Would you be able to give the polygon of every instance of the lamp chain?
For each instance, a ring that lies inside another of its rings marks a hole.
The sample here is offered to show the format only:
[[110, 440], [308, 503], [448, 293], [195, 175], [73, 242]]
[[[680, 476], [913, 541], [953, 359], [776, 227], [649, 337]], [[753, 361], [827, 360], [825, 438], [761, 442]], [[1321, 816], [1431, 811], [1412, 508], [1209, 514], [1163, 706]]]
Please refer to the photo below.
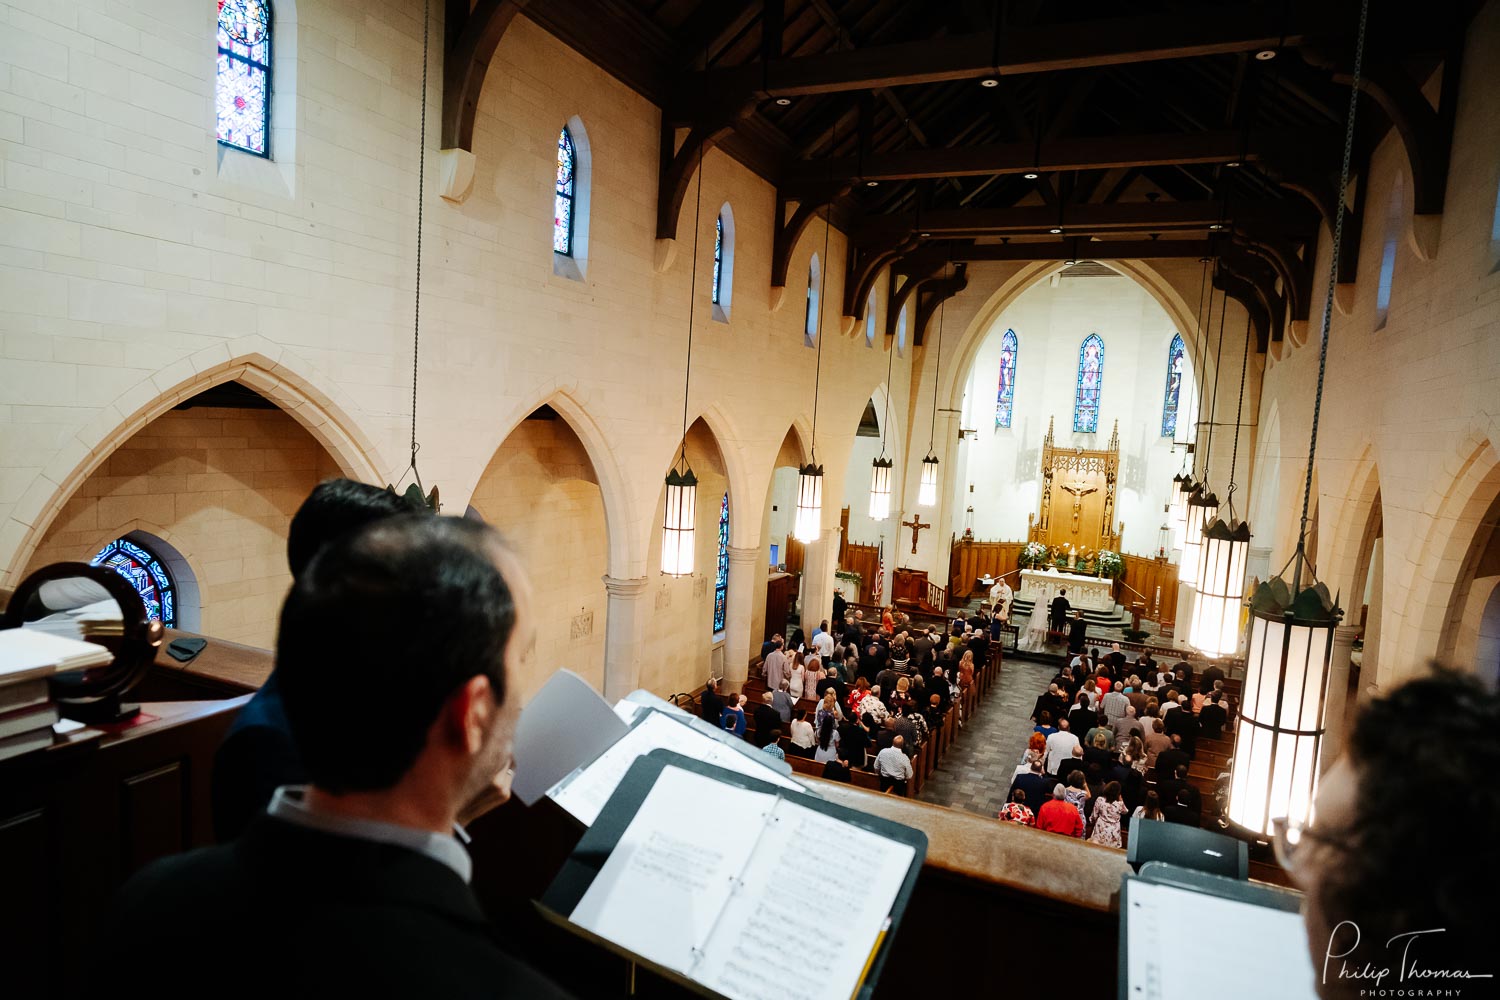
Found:
[[691, 365], [691, 357], [695, 317], [696, 295], [696, 273], [698, 262], [698, 244], [701, 227], [701, 204], [704, 156], [704, 145], [700, 142], [698, 149], [697, 179], [689, 295], [689, 321], [687, 342], [680, 461], [686, 462], [685, 454]]
[[422, 486], [416, 467], [416, 456], [420, 447], [417, 441], [418, 366], [420, 327], [420, 295], [423, 221], [425, 196], [425, 130], [427, 113], [428, 59], [430, 28], [430, 4], [424, 1], [423, 68], [421, 92], [421, 115], [419, 155], [419, 189], [415, 270], [411, 424], [410, 447], [410, 466], [420, 490]]
[[1233, 496], [1237, 486], [1235, 479], [1236, 471], [1238, 446], [1243, 415], [1243, 407], [1251, 328], [1251, 321], [1247, 310], [1244, 351], [1242, 359], [1242, 366], [1237, 408], [1236, 412], [1234, 441], [1233, 445], [1229, 485], [1227, 490], [1226, 501], [1233, 517]]

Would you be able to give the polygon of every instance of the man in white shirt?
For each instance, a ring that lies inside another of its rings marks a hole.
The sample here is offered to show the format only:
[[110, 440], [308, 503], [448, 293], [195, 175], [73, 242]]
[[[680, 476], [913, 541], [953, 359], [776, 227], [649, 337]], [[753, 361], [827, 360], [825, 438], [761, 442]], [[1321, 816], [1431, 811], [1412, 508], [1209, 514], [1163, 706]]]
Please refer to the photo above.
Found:
[[875, 760], [875, 772], [879, 778], [881, 791], [894, 788], [900, 795], [906, 795], [907, 784], [914, 775], [914, 769], [910, 759], [905, 753], [903, 736], [895, 736], [892, 745], [880, 751]]
[[763, 666], [768, 689], [774, 691], [780, 689], [786, 677], [787, 658], [782, 649], [783, 641], [778, 637], [772, 650], [766, 657]]
[[823, 621], [820, 626], [820, 630], [812, 637], [812, 644], [818, 655], [820, 660], [826, 663], [831, 659], [835, 644], [833, 637], [828, 630], [828, 621]]
[[1047, 763], [1046, 768], [1048, 774], [1055, 774], [1062, 762], [1072, 756], [1074, 748], [1080, 746], [1079, 738], [1069, 731], [1068, 720], [1063, 719], [1058, 722], [1059, 731], [1048, 736], [1046, 742]]

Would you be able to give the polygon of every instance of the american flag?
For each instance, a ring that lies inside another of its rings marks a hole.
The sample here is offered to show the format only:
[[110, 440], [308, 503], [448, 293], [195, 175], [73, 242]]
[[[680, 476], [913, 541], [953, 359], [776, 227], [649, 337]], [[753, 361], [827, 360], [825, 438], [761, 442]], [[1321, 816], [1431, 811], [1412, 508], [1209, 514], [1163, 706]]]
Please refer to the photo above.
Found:
[[872, 588], [872, 602], [878, 606], [883, 603], [883, 583], [884, 571], [883, 538], [880, 543], [877, 573]]

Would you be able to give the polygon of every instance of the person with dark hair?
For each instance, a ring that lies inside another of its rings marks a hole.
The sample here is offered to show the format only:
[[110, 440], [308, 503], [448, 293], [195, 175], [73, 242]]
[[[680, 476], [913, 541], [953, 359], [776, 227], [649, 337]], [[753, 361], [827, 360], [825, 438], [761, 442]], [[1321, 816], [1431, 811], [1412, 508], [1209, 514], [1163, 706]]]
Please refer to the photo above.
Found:
[[[306, 783], [307, 776], [283, 709], [279, 667], [239, 712], [216, 753], [211, 780], [211, 806], [216, 840], [222, 843], [236, 838], [268, 805], [277, 786]], [[410, 502], [387, 489], [346, 479], [332, 479], [318, 484], [290, 520], [287, 544], [288, 563], [293, 579], [300, 578], [317, 553], [326, 545], [376, 521], [415, 512]]]
[[1068, 713], [1067, 720], [1071, 730], [1082, 737], [1086, 737], [1087, 732], [1097, 725], [1097, 713], [1089, 707], [1088, 698], [1084, 692], [1080, 692], [1077, 697], [1075, 707]]
[[720, 724], [723, 729], [743, 737], [747, 730], [747, 720], [745, 707], [748, 702], [748, 696], [742, 693], [731, 699], [721, 715]]
[[852, 783], [851, 765], [848, 761], [840, 759], [826, 761], [821, 777], [828, 780], [845, 783]]
[[1172, 778], [1179, 766], [1186, 768], [1191, 760], [1182, 748], [1182, 743], [1180, 735], [1171, 735], [1170, 740], [1170, 746], [1157, 754], [1155, 761], [1156, 778], [1160, 781]]
[[840, 726], [840, 757], [852, 767], [865, 769], [867, 761], [867, 753], [870, 741], [868, 717], [857, 717]]
[[1066, 588], [1059, 590], [1058, 596], [1051, 601], [1049, 621], [1052, 631], [1062, 632], [1071, 606], [1066, 597]]
[[1038, 717], [1037, 723], [1033, 731], [1042, 735], [1047, 739], [1058, 731], [1057, 727], [1052, 725], [1053, 720], [1050, 712], [1046, 710], [1042, 710]]
[[1160, 797], [1157, 791], [1151, 790], [1146, 792], [1145, 799], [1142, 805], [1138, 806], [1132, 814], [1132, 818], [1138, 817], [1145, 821], [1165, 821], [1166, 817], [1161, 807]]
[[826, 763], [840, 758], [839, 747], [840, 737], [835, 717], [831, 714], [824, 714], [818, 725], [818, 736], [813, 758], [815, 763]]
[[284, 707], [310, 783], [278, 788], [268, 809], [235, 842], [157, 860], [125, 884], [97, 942], [96, 982], [111, 981], [156, 946], [162, 927], [173, 928], [173, 970], [154, 988], [167, 997], [197, 996], [228, 974], [236, 995], [342, 992], [390, 996], [485, 995], [524, 998], [564, 996], [554, 984], [498, 947], [470, 886], [471, 860], [454, 832], [459, 811], [485, 793], [507, 797], [519, 703], [513, 688], [536, 643], [532, 599], [523, 571], [492, 529], [470, 520], [413, 514], [381, 521], [330, 543], [304, 568], [283, 605], [276, 650]]
[[1222, 703], [1224, 699], [1221, 691], [1215, 690], [1208, 697], [1208, 703], [1203, 706], [1198, 717], [1201, 738], [1215, 740], [1223, 738], [1223, 729], [1228, 719], [1228, 714]]
[[1094, 800], [1090, 822], [1089, 842], [1110, 847], [1122, 847], [1121, 827], [1126, 808], [1122, 798], [1121, 784], [1117, 781], [1110, 781], [1104, 786], [1103, 794]]
[[[1406, 682], [1371, 700], [1356, 717], [1346, 751], [1322, 776], [1313, 809], [1314, 823], [1277, 822], [1274, 841], [1279, 862], [1305, 894], [1303, 912], [1314, 969], [1328, 968], [1318, 985], [1325, 1000], [1358, 996], [1375, 982], [1341, 976], [1340, 969], [1416, 967], [1444, 978], [1388, 979], [1385, 985], [1448, 987], [1468, 997], [1473, 980], [1454, 981], [1465, 976], [1492, 976], [1498, 969], [1484, 903], [1500, 895], [1500, 875], [1490, 862], [1488, 833], [1500, 828], [1500, 787], [1488, 778], [1500, 771], [1500, 695], [1472, 676], [1438, 668], [1433, 675]], [[1418, 803], [1443, 804], [1462, 825], [1458, 829]]]
[[795, 716], [789, 724], [790, 728], [789, 738], [791, 743], [790, 752], [797, 756], [811, 759], [816, 743], [816, 732], [811, 721], [812, 712], [808, 711]]
[[1008, 801], [999, 809], [998, 818], [1003, 821], [1025, 826], [1035, 827], [1036, 823], [1035, 815], [1030, 808], [1026, 805], [1027, 795], [1025, 790], [1013, 786]]
[[770, 731], [766, 742], [761, 749], [768, 754], [779, 760], [785, 760], [785, 752], [779, 742], [782, 736], [782, 732], [778, 727]]

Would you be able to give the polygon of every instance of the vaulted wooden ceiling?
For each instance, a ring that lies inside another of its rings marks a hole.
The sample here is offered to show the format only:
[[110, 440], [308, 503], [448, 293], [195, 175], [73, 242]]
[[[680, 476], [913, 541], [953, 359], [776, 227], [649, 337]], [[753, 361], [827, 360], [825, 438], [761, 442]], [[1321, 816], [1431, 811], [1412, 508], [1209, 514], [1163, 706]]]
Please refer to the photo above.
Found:
[[[672, 239], [700, 153], [717, 146], [767, 178], [779, 191], [773, 286], [784, 286], [792, 247], [809, 221], [825, 209], [854, 238], [843, 311], [860, 317], [873, 282], [889, 265], [908, 296], [944, 279], [949, 263], [998, 259], [1212, 257], [1216, 285], [1247, 305], [1264, 348], [1291, 321], [1307, 321], [1311, 297], [1311, 254], [1320, 225], [1332, 223], [1359, 10], [1356, 0], [1125, 0], [1060, 3], [1038, 0], [581, 0], [450, 0], [448, 82], [474, 80], [476, 37], [483, 75], [485, 32], [520, 12], [664, 108], [658, 237]], [[1470, 0], [1373, 0], [1369, 17], [1353, 173], [1361, 175], [1374, 144], [1394, 126], [1407, 150], [1416, 216], [1441, 216], [1463, 31], [1479, 4]], [[1354, 281], [1362, 210], [1357, 183], [1349, 199], [1339, 281]], [[1442, 66], [1441, 98], [1431, 103], [1420, 88]], [[445, 107], [445, 145], [463, 143]], [[462, 121], [461, 97], [450, 89], [451, 118]]]

